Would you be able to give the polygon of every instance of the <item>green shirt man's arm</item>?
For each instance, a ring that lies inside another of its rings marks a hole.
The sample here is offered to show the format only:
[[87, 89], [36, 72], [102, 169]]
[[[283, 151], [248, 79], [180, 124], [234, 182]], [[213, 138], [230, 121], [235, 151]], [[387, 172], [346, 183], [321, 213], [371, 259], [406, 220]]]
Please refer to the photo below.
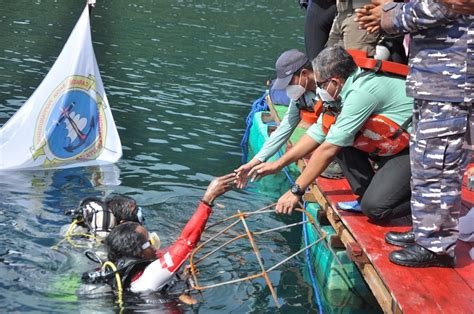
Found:
[[295, 101], [291, 100], [288, 110], [277, 129], [273, 132], [258, 153], [253, 157], [261, 162], [264, 162], [274, 155], [283, 145], [287, 143], [293, 132], [301, 120], [298, 108]]
[[[315, 150], [311, 157], [309, 162], [302, 173], [297, 179], [295, 183], [299, 185], [301, 189], [305, 190], [326, 168], [336, 155], [340, 151], [341, 147], [325, 142], [324, 142]], [[276, 206], [276, 212], [283, 214], [290, 214], [295, 206], [299, 202], [299, 197], [288, 191], [278, 200], [278, 204]]]

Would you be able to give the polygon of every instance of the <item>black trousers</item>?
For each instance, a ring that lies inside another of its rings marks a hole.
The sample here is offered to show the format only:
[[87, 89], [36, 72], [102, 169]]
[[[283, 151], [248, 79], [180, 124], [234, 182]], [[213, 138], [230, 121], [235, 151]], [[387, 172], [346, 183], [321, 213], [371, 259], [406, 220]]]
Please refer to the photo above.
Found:
[[[354, 194], [358, 195], [363, 213], [375, 221], [384, 221], [405, 216], [410, 214], [410, 203], [411, 191], [410, 182], [411, 174], [409, 152], [408, 148], [393, 156], [378, 157], [371, 157], [366, 153], [352, 147], [344, 147], [338, 154], [336, 158], [340, 165], [345, 176], [349, 183]], [[374, 160], [378, 165], [378, 170], [374, 171], [370, 159]]]
[[304, 34], [306, 55], [311, 62], [325, 46], [328, 39], [329, 35], [336, 12], [336, 0], [311, 0], [307, 9], [307, 11], [304, 28]]

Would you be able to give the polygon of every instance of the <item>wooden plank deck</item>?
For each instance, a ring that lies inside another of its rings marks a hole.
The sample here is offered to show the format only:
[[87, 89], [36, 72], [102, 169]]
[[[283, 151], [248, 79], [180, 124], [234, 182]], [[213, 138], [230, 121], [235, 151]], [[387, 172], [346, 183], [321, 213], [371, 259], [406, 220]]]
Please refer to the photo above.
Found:
[[[362, 272], [366, 262], [372, 265], [377, 274], [363, 275], [385, 312], [398, 312], [398, 309], [405, 313], [474, 313], [474, 261], [470, 259], [468, 252], [474, 245], [459, 241], [456, 248], [457, 266], [453, 268], [442, 268], [438, 267], [426, 268], [414, 268], [398, 266], [388, 261], [388, 254], [398, 248], [384, 242], [384, 234], [389, 231], [407, 231], [410, 226], [377, 225], [370, 222], [365, 215], [337, 210], [334, 206], [336, 202], [354, 199], [346, 179], [335, 180], [320, 178], [317, 181], [317, 185], [330, 205], [328, 209], [327, 216], [340, 235], [345, 231], [349, 232], [355, 243], [340, 238], [350, 252], [355, 250], [357, 255], [351, 256]], [[370, 282], [378, 279], [371, 276], [379, 277], [388, 291], [392, 300], [387, 300], [385, 295], [378, 286], [372, 287]], [[343, 227], [338, 226], [341, 222]]]
[[[468, 252], [474, 245], [459, 240], [456, 249], [457, 264], [455, 268], [442, 268], [438, 267], [424, 268], [414, 268], [398, 266], [389, 261], [388, 256], [390, 252], [399, 248], [385, 243], [384, 236], [388, 231], [407, 231], [410, 226], [392, 225], [376, 225], [369, 221], [367, 217], [361, 214], [337, 210], [335, 206], [336, 202], [355, 200], [347, 180], [318, 178], [304, 198], [318, 202], [344, 245], [349, 256], [356, 264], [385, 313], [474, 313], [474, 261], [470, 259]], [[466, 210], [474, 205], [474, 193], [463, 188], [463, 199]], [[280, 116], [272, 104], [268, 101], [272, 115], [276, 121], [280, 121]], [[305, 167], [307, 161], [302, 160], [297, 163], [301, 170]]]

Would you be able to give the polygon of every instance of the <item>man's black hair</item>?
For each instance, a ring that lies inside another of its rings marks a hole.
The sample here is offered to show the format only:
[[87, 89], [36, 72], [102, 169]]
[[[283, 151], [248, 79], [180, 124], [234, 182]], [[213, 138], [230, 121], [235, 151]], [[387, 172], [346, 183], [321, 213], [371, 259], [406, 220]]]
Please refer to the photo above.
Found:
[[105, 239], [105, 244], [108, 250], [108, 259], [114, 262], [121, 258], [129, 257], [134, 258], [139, 258], [142, 251], [141, 247], [147, 240], [146, 236], [140, 233], [136, 230], [141, 224], [134, 222], [126, 222], [115, 227]]
[[136, 201], [132, 198], [124, 195], [118, 194], [120, 195], [115, 195], [109, 198], [105, 201], [107, 208], [111, 210], [116, 218], [117, 222], [119, 223], [122, 221], [129, 221], [138, 222], [137, 211], [133, 211], [136, 207]]
[[297, 70], [293, 75], [295, 75], [299, 76], [302, 70], [305, 69], [310, 71], [313, 72], [313, 68], [312, 65], [310, 61], [307, 61], [304, 65]]

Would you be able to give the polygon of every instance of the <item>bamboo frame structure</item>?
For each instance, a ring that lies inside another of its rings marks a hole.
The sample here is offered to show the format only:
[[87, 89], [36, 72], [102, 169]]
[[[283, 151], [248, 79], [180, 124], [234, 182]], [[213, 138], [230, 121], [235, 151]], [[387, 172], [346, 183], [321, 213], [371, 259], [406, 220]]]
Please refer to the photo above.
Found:
[[[274, 212], [274, 209], [269, 209], [277, 204], [272, 204], [254, 211], [248, 212], [237, 211], [238, 213], [224, 219], [209, 226], [205, 230], [221, 225], [231, 220], [236, 220], [220, 230], [193, 250], [190, 256], [189, 263], [189, 269], [193, 279], [191, 282], [192, 289], [200, 291], [226, 285], [259, 278], [263, 277], [267, 284], [277, 307], [280, 307], [276, 292], [267, 274], [276, 269], [291, 259], [325, 239], [327, 235], [325, 231], [320, 228], [316, 223], [312, 215], [305, 210], [300, 208], [294, 210], [304, 213], [308, 219], [306, 220], [265, 230], [255, 231], [251, 231], [245, 219], [251, 216]], [[197, 276], [198, 272], [197, 265], [207, 258], [226, 246], [242, 238], [248, 238], [250, 244], [260, 266], [261, 272], [242, 278], [234, 279], [218, 283], [203, 286], [199, 285]], [[321, 236], [321, 237], [267, 269], [265, 269], [259, 249], [255, 241], [255, 236], [293, 227], [303, 224], [310, 224]], [[240, 223], [242, 223], [246, 233], [239, 234], [215, 248], [200, 258], [195, 257], [204, 247], [212, 241], [219, 237]]]

